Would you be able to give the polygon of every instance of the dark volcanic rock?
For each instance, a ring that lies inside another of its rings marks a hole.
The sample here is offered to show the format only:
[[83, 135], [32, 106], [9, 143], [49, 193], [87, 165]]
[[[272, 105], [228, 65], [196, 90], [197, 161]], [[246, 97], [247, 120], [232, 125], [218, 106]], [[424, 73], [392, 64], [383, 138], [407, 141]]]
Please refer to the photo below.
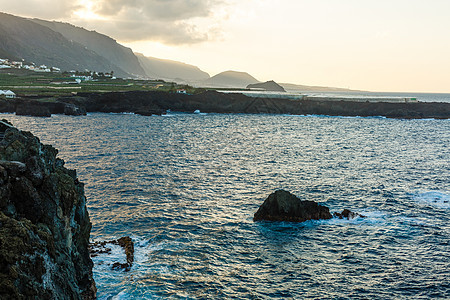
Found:
[[0, 129], [5, 132], [0, 140], [0, 299], [94, 299], [96, 292], [92, 271], [93, 264], [89, 256], [88, 248], [91, 225], [87, 209], [83, 184], [78, 181], [75, 171], [66, 169], [63, 161], [55, 157], [58, 151], [51, 146], [41, 144], [38, 139], [28, 132], [21, 131], [4, 123], [0, 123]]
[[101, 254], [111, 254], [112, 249], [110, 245], [117, 245], [121, 246], [124, 250], [126, 257], [126, 263], [114, 262], [111, 269], [118, 270], [122, 270], [122, 269], [126, 272], [130, 271], [134, 261], [134, 244], [132, 240], [129, 236], [125, 236], [127, 237], [122, 237], [117, 240], [107, 241], [98, 241], [90, 244], [90, 253], [91, 257], [95, 257]]
[[[391, 118], [427, 118], [446, 119], [450, 118], [450, 103], [433, 103], [429, 102], [405, 103], [342, 101], [326, 101], [306, 99], [301, 100], [270, 98], [255, 98], [246, 96], [241, 93], [222, 93], [215, 91], [207, 91], [192, 95], [159, 91], [132, 91], [128, 92], [90, 93], [79, 93], [75, 96], [58, 98], [57, 102], [46, 99], [15, 99], [14, 110], [19, 114], [34, 115], [38, 114], [48, 116], [48, 112], [52, 114], [63, 114], [68, 103], [84, 108], [89, 112], [110, 112], [114, 113], [131, 112], [143, 115], [159, 115], [168, 110], [183, 112], [192, 112], [196, 110], [206, 113], [239, 113], [258, 114], [262, 113], [277, 114], [308, 115], [353, 116], [367, 117], [372, 116], [383, 116]], [[11, 112], [13, 108], [11, 102], [0, 101], [0, 112]]]
[[262, 220], [273, 221], [303, 222], [308, 220], [331, 219], [332, 217], [328, 208], [312, 201], [303, 201], [289, 192], [282, 190], [278, 190], [271, 194], [263, 203], [255, 214], [253, 220], [258, 221]]
[[129, 271], [134, 261], [134, 244], [131, 238], [127, 236], [128, 237], [122, 237], [117, 240], [117, 244], [121, 246], [124, 250], [126, 255], [127, 264], [116, 263], [113, 265], [113, 269], [124, 269], [125, 271]]
[[33, 116], [40, 117], [51, 117], [51, 113], [48, 107], [41, 105], [32, 104], [28, 103], [21, 103], [17, 105], [16, 110], [16, 114], [19, 115]]
[[365, 218], [366, 216], [353, 212], [347, 209], [344, 209], [341, 214], [337, 212], [333, 213], [333, 216], [338, 218], [340, 219], [344, 219], [344, 218], [349, 220], [354, 218], [359, 217]]
[[86, 110], [84, 107], [80, 107], [69, 103], [65, 105], [64, 110], [64, 114], [66, 115], [70, 115], [77, 116], [86, 115]]

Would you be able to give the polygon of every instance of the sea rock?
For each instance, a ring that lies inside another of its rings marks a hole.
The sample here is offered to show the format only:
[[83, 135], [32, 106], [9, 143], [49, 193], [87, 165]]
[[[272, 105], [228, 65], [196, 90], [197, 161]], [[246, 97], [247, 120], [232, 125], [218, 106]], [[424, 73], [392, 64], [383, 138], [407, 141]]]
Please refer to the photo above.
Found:
[[111, 245], [117, 245], [121, 246], [124, 250], [126, 257], [126, 263], [114, 262], [111, 269], [118, 270], [123, 270], [126, 272], [130, 271], [134, 261], [134, 244], [132, 240], [129, 236], [125, 236], [127, 237], [122, 237], [117, 240], [105, 241], [98, 241], [90, 244], [90, 253], [91, 257], [95, 257], [101, 254], [111, 254], [112, 248], [111, 250]]
[[304, 201], [287, 191], [283, 190], [277, 190], [267, 198], [254, 215], [253, 221], [258, 221], [262, 220], [273, 221], [303, 222], [308, 220], [331, 219], [332, 217], [328, 208], [313, 201]]
[[67, 115], [77, 116], [86, 115], [86, 110], [84, 107], [76, 106], [75, 104], [67, 103], [64, 107], [64, 114]]
[[359, 217], [363, 218], [367, 217], [358, 213], [353, 212], [347, 209], [345, 209], [340, 213], [337, 212], [333, 213], [333, 216], [338, 218], [341, 219], [345, 219], [350, 220]]
[[91, 226], [84, 194], [84, 187], [76, 177], [76, 172], [65, 168], [64, 162], [56, 157], [58, 151], [50, 145], [44, 145], [30, 133], [6, 126], [3, 139], [0, 140], [0, 299], [95, 299], [96, 289], [92, 272], [93, 263], [90, 258], [88, 249]]

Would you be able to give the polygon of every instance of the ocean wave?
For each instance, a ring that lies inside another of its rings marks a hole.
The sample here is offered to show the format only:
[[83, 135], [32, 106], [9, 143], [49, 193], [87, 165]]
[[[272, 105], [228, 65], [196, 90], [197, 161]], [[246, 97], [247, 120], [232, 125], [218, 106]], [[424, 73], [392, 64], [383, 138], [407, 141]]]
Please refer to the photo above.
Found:
[[313, 114], [309, 114], [303, 115], [305, 114], [299, 115], [287, 114], [283, 114], [283, 116], [292, 116], [296, 117], [313, 118], [329, 118], [348, 119], [387, 119], [387, 117], [383, 116], [341, 116], [323, 115]]
[[415, 193], [412, 195], [413, 199], [420, 203], [425, 204], [431, 205], [435, 207], [444, 208], [450, 208], [450, 192], [445, 191], [422, 191], [424, 192], [419, 192]]

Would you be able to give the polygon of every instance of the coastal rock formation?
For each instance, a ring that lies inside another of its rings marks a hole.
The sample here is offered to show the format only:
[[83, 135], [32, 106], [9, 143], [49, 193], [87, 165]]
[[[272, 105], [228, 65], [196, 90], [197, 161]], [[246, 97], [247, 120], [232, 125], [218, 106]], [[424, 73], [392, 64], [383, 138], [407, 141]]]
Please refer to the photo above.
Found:
[[303, 222], [308, 220], [331, 219], [332, 217], [328, 208], [313, 201], [304, 201], [287, 191], [283, 190], [278, 190], [271, 194], [270, 194], [255, 214], [253, 220], [258, 221], [262, 220], [273, 221]]
[[341, 213], [337, 212], [333, 213], [333, 216], [338, 218], [341, 219], [345, 219], [350, 220], [359, 217], [365, 218], [367, 216], [362, 215], [358, 213], [353, 212], [347, 209], [344, 209]]
[[95, 257], [101, 254], [111, 254], [112, 248], [111, 250], [111, 245], [118, 245], [123, 248], [126, 256], [126, 263], [114, 262], [111, 269], [118, 270], [123, 270], [126, 272], [130, 271], [134, 261], [134, 244], [132, 240], [129, 236], [125, 236], [127, 237], [122, 237], [117, 240], [107, 241], [98, 241], [90, 244], [90, 253], [91, 257]]
[[16, 114], [19, 115], [33, 116], [40, 117], [51, 117], [51, 113], [48, 107], [47, 107], [43, 105], [39, 105], [30, 103], [19, 103], [16, 107]]
[[77, 116], [86, 115], [86, 110], [84, 107], [80, 107], [70, 103], [69, 103], [65, 105], [64, 110], [64, 114], [67, 115]]
[[192, 112], [196, 110], [206, 113], [239, 113], [258, 114], [262, 113], [275, 114], [310, 115], [349, 116], [367, 117], [372, 116], [384, 116], [390, 118], [418, 119], [427, 118], [446, 119], [450, 118], [450, 103], [424, 102], [399, 103], [381, 102], [339, 101], [326, 101], [307, 99], [255, 98], [246, 96], [241, 93], [222, 93], [215, 91], [207, 91], [193, 95], [158, 91], [133, 91], [129, 92], [87, 93], [79, 93], [75, 96], [48, 100], [28, 98], [18, 98], [13, 101], [0, 100], [0, 112], [12, 112], [23, 113], [23, 109], [34, 105], [47, 108], [51, 114], [63, 114], [67, 104], [72, 104], [89, 112], [111, 112], [115, 113], [130, 112], [145, 115], [158, 115], [167, 111]]
[[321, 205], [313, 201], [304, 201], [287, 191], [282, 190], [278, 190], [271, 194], [270, 194], [255, 214], [253, 220], [258, 221], [262, 220], [271, 221], [303, 222], [310, 220], [331, 219], [332, 217], [349, 220], [357, 217], [366, 218], [363, 215], [352, 212], [345, 208], [341, 213], [336, 212], [332, 215], [329, 211], [329, 208]]
[[95, 299], [96, 291], [92, 270], [93, 264], [90, 258], [88, 249], [91, 226], [84, 194], [84, 185], [77, 180], [76, 170], [65, 169], [63, 160], [56, 158], [58, 151], [50, 145], [43, 145], [38, 138], [27, 132], [18, 130], [3, 120], [0, 124], [0, 299]]
[[434, 118], [441, 119], [450, 118], [450, 103], [428, 103], [422, 102], [412, 103], [364, 102], [299, 100], [268, 98], [252, 98], [239, 93], [222, 93], [214, 91], [209, 91], [192, 95], [154, 91], [136, 91], [134, 92], [90, 93], [78, 93], [78, 97], [73, 99], [76, 105], [84, 106], [88, 112], [145, 112], [150, 110], [153, 115], [155, 110], [165, 111], [169, 109], [173, 111], [190, 112], [197, 110], [206, 113], [239, 113], [258, 114], [262, 113], [277, 114], [310, 115], [351, 116], [385, 116], [391, 118]]

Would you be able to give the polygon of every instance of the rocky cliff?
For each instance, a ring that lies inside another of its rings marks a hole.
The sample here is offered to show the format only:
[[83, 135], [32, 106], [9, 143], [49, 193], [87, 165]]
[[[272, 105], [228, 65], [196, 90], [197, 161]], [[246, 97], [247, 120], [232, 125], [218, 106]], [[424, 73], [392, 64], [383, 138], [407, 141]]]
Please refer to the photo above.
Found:
[[83, 184], [77, 180], [76, 171], [64, 168], [64, 160], [56, 158], [58, 151], [50, 145], [44, 145], [31, 133], [18, 130], [3, 120], [0, 124], [0, 299], [95, 299], [96, 290], [92, 272], [93, 264], [89, 256], [89, 240], [91, 225], [87, 209]]

